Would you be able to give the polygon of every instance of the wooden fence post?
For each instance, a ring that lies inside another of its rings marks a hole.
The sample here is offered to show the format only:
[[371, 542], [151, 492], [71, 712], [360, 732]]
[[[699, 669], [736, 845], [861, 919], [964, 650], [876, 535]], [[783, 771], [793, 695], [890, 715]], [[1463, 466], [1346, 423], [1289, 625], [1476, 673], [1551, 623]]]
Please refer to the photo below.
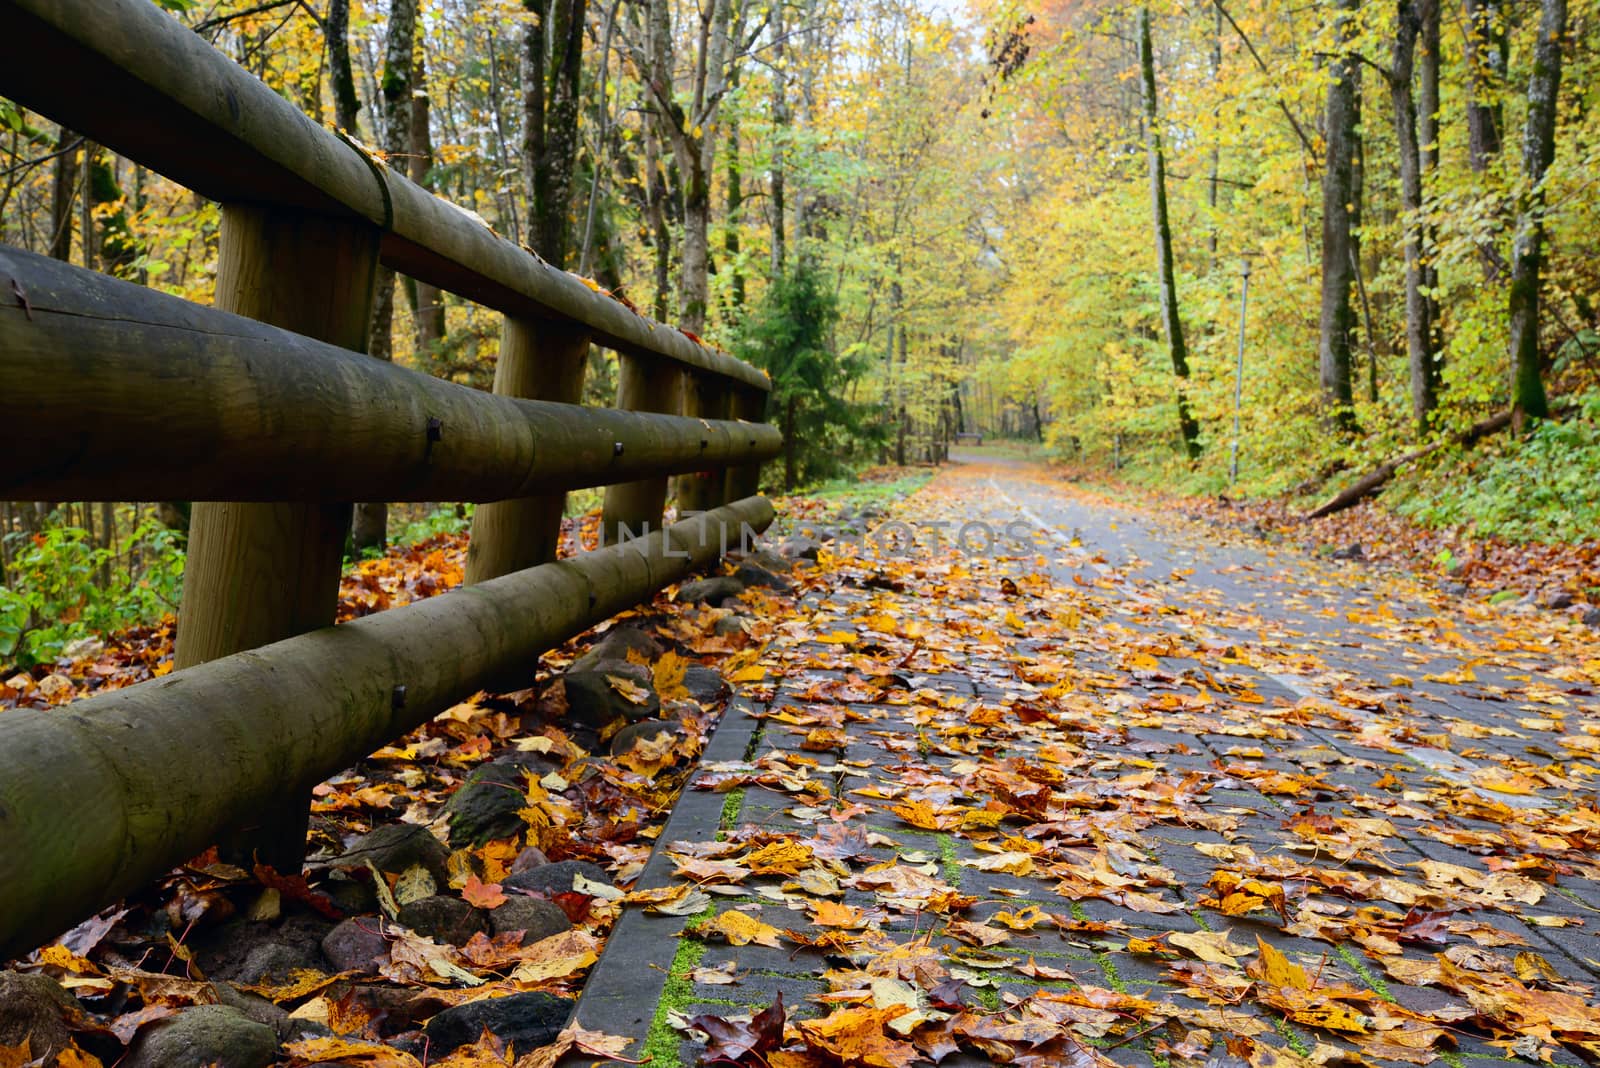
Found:
[[[725, 475], [721, 469], [690, 473], [679, 477], [677, 481], [677, 500], [680, 514], [708, 511], [725, 503]], [[729, 388], [724, 379], [704, 374], [692, 373], [687, 376], [685, 391], [685, 415], [706, 419], [722, 420], [728, 418]]]
[[[607, 486], [602, 513], [601, 545], [610, 545], [628, 537], [636, 537], [661, 528], [669, 480], [663, 477]], [[615, 407], [626, 410], [677, 413], [681, 411], [684, 373], [677, 364], [619, 354], [619, 377]]]
[[[769, 393], [763, 390], [735, 387], [732, 393], [728, 418], [753, 423], [763, 423], [768, 404]], [[728, 467], [726, 474], [725, 500], [730, 503], [755, 495], [758, 491], [762, 463], [758, 462]]]
[[[183, 668], [273, 642], [331, 623], [336, 610], [342, 553], [350, 522], [350, 505], [197, 502], [193, 508], [174, 665]], [[215, 304], [220, 308], [349, 349], [365, 351], [379, 233], [370, 223], [316, 216], [280, 208], [236, 204], [223, 207]], [[285, 873], [298, 873], [303, 862], [312, 783], [285, 782], [285, 803], [228, 846], [235, 856], [268, 864]]]
[[[588, 332], [555, 322], [534, 322], [507, 317], [504, 324], [493, 389], [496, 394], [574, 404], [580, 403], [590, 344]], [[557, 559], [566, 493], [483, 503], [476, 509], [471, 530], [465, 581], [473, 584]]]

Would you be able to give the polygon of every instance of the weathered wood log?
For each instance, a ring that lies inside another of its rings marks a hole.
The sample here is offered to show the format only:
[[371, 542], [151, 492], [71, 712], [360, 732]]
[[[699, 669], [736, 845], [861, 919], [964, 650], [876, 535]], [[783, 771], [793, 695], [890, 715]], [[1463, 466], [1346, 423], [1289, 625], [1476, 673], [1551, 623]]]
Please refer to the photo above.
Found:
[[0, 429], [0, 499], [350, 501], [496, 500], [688, 471], [776, 455], [782, 442], [773, 427], [732, 422], [703, 425], [700, 420], [498, 397], [35, 255], [0, 246], [0, 293], [16, 283], [28, 300], [0, 299], [0, 379], [15, 402]]
[[[565, 497], [564, 492], [482, 504], [474, 513], [466, 570], [466, 582], [475, 583], [557, 559]], [[496, 395], [570, 403], [580, 402], [590, 346], [587, 333], [548, 324], [544, 326], [506, 319], [493, 383]]]
[[[681, 514], [712, 510], [724, 502], [725, 475], [722, 469], [708, 469], [680, 475], [677, 481], [677, 504]], [[688, 375], [685, 388], [684, 415], [705, 420], [726, 420], [729, 416], [730, 391], [723, 380], [703, 375]]]
[[308, 788], [480, 689], [525, 676], [543, 651], [651, 595], [716, 557], [724, 536], [737, 545], [741, 530], [761, 531], [774, 516], [769, 501], [751, 497], [643, 539], [514, 574], [50, 710], [13, 710], [0, 717], [0, 959], [26, 951], [203, 850], [289, 791]]
[[[343, 550], [352, 512], [349, 503], [196, 502], [193, 507], [173, 665], [180, 669], [287, 638], [334, 622]], [[364, 220], [323, 216], [256, 205], [229, 204], [222, 211], [215, 303], [218, 308], [347, 349], [366, 351], [377, 260], [378, 230]], [[249, 867], [258, 861], [282, 871], [299, 871], [305, 856], [310, 796], [300, 792], [260, 809], [253, 823], [222, 843], [223, 859]]]
[[1306, 515], [1306, 519], [1318, 519], [1349, 508], [1381, 489], [1393, 476], [1399, 468], [1436, 451], [1453, 442], [1462, 446], [1469, 446], [1486, 436], [1504, 429], [1512, 423], [1512, 412], [1506, 411], [1482, 420], [1450, 439], [1443, 440], [1382, 463], [1376, 468], [1311, 512]]
[[[602, 510], [601, 539], [603, 544], [611, 544], [628, 537], [659, 528], [662, 522], [668, 490], [668, 479], [660, 477], [613, 484], [606, 491]], [[625, 410], [675, 413], [681, 410], [685, 376], [675, 368], [637, 358], [624, 356], [620, 358], [616, 405]]]
[[[734, 387], [730, 403], [730, 418], [741, 420], [750, 425], [759, 425], [764, 423], [769, 400], [769, 392], [765, 390], [752, 390]], [[758, 491], [762, 462], [758, 459], [751, 462], [730, 466], [725, 473], [724, 499], [732, 501], [755, 495]]]
[[596, 343], [616, 350], [723, 375], [757, 389], [769, 388], [765, 374], [638, 313], [493, 233], [480, 219], [421, 188], [306, 117], [295, 106], [147, 0], [0, 0], [0, 93], [214, 200], [266, 204], [362, 218], [384, 231], [381, 259], [395, 270], [518, 318], [568, 320], [589, 328]]

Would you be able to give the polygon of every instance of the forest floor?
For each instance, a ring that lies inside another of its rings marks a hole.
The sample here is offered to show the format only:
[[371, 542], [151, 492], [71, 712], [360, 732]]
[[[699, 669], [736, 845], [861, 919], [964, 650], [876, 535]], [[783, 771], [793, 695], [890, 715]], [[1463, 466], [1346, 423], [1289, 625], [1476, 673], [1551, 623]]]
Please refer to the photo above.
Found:
[[[617, 718], [671, 725], [618, 743], [603, 713], [577, 723], [581, 643], [547, 658], [548, 674], [530, 691], [474, 699], [318, 790], [310, 885], [205, 859], [14, 967], [71, 991], [64, 1032], [33, 1015], [34, 1037], [131, 1066], [176, 1063], [162, 1044], [234, 1027], [233, 1064], [453, 1065], [586, 1063], [606, 1052], [660, 1066], [712, 1063], [757, 1067], [945, 1065], [1591, 1063], [1600, 1053], [1595, 925], [1600, 922], [1600, 633], [1563, 613], [1441, 591], [1438, 580], [1320, 557], [1067, 483], [1040, 463], [969, 453], [904, 500], [788, 501], [781, 556], [752, 555], [786, 582], [744, 571], [743, 588], [684, 587], [610, 628]], [[397, 563], [353, 587], [394, 602], [444, 584]], [[661, 707], [648, 722], [626, 706], [646, 689]], [[265, 1060], [236, 1052], [251, 1019]], [[19, 1040], [0, 1010], [0, 1065]], [[447, 572], [458, 545], [425, 548]], [[56, 688], [89, 684], [71, 667]]]

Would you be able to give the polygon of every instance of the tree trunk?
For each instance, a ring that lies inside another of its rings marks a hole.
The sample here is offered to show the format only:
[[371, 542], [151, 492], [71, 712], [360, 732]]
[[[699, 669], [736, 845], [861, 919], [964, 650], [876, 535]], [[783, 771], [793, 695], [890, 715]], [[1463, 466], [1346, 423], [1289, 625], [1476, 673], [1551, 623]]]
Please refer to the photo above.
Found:
[[[49, 253], [53, 258], [66, 262], [71, 262], [73, 226], [73, 211], [79, 175], [76, 152], [67, 151], [55, 157], [53, 174], [51, 209], [51, 235]], [[77, 136], [63, 125], [59, 129], [57, 143], [58, 150], [63, 149]]]
[[524, 9], [533, 16], [525, 25], [522, 49], [523, 111], [523, 163], [529, 208], [528, 231], [534, 250], [553, 265], [565, 269], [571, 248], [570, 206], [572, 195], [572, 176], [577, 156], [583, 38], [587, 6], [586, 0], [524, 0]]
[[334, 97], [336, 125], [353, 137], [359, 137], [359, 104], [349, 50], [348, 33], [350, 0], [330, 0], [324, 27], [328, 51], [329, 76]]
[[[1351, 300], [1357, 264], [1353, 226], [1360, 199], [1354, 183], [1358, 144], [1359, 60], [1346, 52], [1331, 60], [1324, 118], [1326, 149], [1322, 186], [1323, 210], [1321, 265], [1322, 277], [1319, 334], [1319, 368], [1323, 400], [1337, 426], [1348, 430], [1352, 425], [1352, 336], [1357, 321]], [[1341, 47], [1348, 47], [1360, 0], [1337, 0], [1336, 33]]]
[[[413, 72], [413, 89], [410, 114], [410, 154], [408, 160], [408, 177], [420, 186], [432, 189], [430, 175], [433, 165], [433, 150], [430, 125], [430, 107], [424, 58], [419, 49]], [[418, 353], [425, 356], [433, 352], [446, 335], [445, 308], [442, 292], [437, 286], [418, 280], [411, 284]]]
[[785, 29], [784, 6], [782, 0], [773, 6], [771, 28], [773, 62], [771, 111], [774, 136], [770, 173], [771, 263], [771, 276], [778, 279], [784, 271], [786, 249], [786, 164], [785, 153], [789, 134], [790, 116], [787, 89], [787, 71], [783, 61], [785, 52]]
[[[727, 135], [726, 186], [726, 212], [724, 222], [724, 251], [728, 268], [731, 273], [730, 292], [730, 307], [736, 314], [743, 309], [746, 298], [746, 281], [738, 260], [741, 252], [740, 226], [743, 200], [740, 131], [737, 121], [730, 121]], [[730, 88], [737, 87], [737, 70], [730, 80]]]
[[1528, 91], [1528, 105], [1523, 147], [1525, 194], [1521, 201], [1513, 250], [1509, 305], [1513, 419], [1519, 433], [1528, 417], [1542, 418], [1548, 415], [1548, 403], [1543, 383], [1539, 335], [1540, 292], [1543, 251], [1544, 179], [1554, 157], [1557, 102], [1560, 81], [1563, 38], [1566, 32], [1567, 0], [1542, 0], [1540, 25]]
[[1503, 136], [1503, 110], [1501, 95], [1504, 91], [1509, 54], [1508, 14], [1503, 7], [1504, 0], [1466, 0], [1466, 56], [1470, 94], [1467, 112], [1470, 164], [1473, 171], [1482, 173], [1501, 151]]
[[1143, 111], [1148, 158], [1153, 224], [1158, 263], [1162, 323], [1177, 384], [1177, 402], [1179, 426], [1186, 452], [1190, 459], [1198, 458], [1200, 451], [1198, 425], [1190, 411], [1187, 397], [1188, 361], [1176, 289], [1174, 260], [1166, 197], [1164, 152], [1158, 122], [1155, 74], [1148, 5], [1138, 8], [1138, 43]]
[[[411, 146], [411, 84], [418, 0], [391, 0], [389, 24], [382, 81], [383, 147], [392, 167], [404, 167], [402, 157]], [[391, 360], [393, 355], [393, 328], [395, 273], [380, 264], [377, 268], [368, 352], [378, 359]], [[381, 502], [362, 502], [355, 506], [351, 537], [354, 551], [384, 548], [387, 532], [387, 505]]]
[[1410, 0], [1401, 0], [1389, 78], [1398, 148], [1404, 235], [1406, 330], [1413, 413], [1419, 432], [1426, 431], [1430, 414], [1436, 406], [1437, 370], [1434, 363], [1432, 325], [1429, 319], [1430, 307], [1424, 291], [1422, 158], [1418, 137], [1417, 111], [1413, 95], [1414, 60], [1421, 23], [1418, 6]]

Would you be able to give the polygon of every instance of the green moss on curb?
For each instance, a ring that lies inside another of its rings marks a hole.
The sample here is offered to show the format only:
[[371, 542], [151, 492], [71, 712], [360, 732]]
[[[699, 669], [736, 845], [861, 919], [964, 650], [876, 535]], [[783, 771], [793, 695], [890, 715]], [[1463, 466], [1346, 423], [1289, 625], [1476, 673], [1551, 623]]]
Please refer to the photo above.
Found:
[[1384, 979], [1373, 972], [1343, 943], [1336, 946], [1336, 951], [1340, 957], [1382, 1000], [1392, 1003], [1397, 1003], [1388, 988]]
[[[667, 979], [645, 1040], [641, 1057], [657, 1068], [684, 1068], [678, 1052], [682, 1037], [669, 1021], [669, 1015], [701, 1000], [694, 997], [692, 980], [688, 976], [703, 958], [707, 945], [699, 939], [683, 936], [670, 966]], [[690, 921], [697, 922], [715, 909], [709, 909]]]

